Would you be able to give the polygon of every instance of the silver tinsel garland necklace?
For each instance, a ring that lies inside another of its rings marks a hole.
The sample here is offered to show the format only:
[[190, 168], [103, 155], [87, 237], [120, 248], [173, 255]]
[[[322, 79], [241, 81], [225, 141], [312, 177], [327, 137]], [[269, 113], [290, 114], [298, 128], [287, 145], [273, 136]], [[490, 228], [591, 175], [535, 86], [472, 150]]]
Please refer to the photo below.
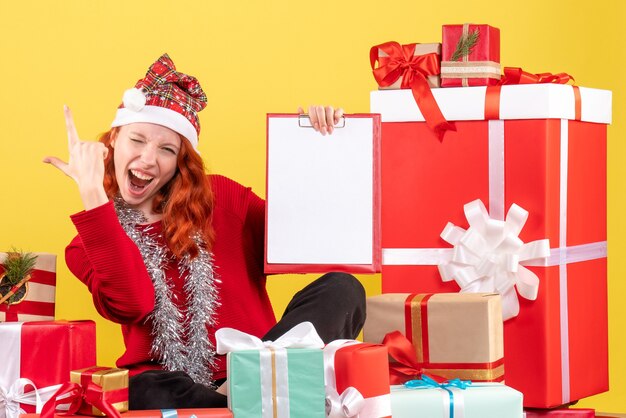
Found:
[[180, 312], [173, 300], [172, 284], [165, 275], [165, 267], [174, 257], [165, 245], [161, 244], [150, 226], [140, 229], [135, 226], [148, 222], [142, 212], [128, 206], [119, 195], [114, 201], [117, 215], [122, 227], [131, 240], [137, 245], [149, 275], [153, 283], [155, 294], [155, 307], [149, 318], [152, 322], [152, 331], [153, 341], [150, 354], [168, 371], [185, 371], [195, 382], [212, 386], [212, 369], [214, 365], [215, 348], [208, 338], [207, 327], [215, 325], [216, 310], [219, 305], [216, 282], [219, 282], [214, 271], [212, 254], [206, 250], [199, 235], [193, 237], [199, 252], [198, 256], [192, 259], [187, 255], [178, 260], [178, 268], [180, 276], [185, 278], [183, 289], [187, 296], [186, 307], [186, 315]]

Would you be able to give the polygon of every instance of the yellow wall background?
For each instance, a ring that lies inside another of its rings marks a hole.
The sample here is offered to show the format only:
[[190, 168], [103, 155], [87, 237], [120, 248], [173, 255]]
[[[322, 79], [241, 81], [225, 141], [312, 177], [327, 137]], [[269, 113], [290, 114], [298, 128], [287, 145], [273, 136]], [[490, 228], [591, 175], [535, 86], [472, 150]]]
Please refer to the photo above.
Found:
[[[414, 42], [439, 42], [442, 23], [489, 23], [501, 29], [502, 64], [534, 71], [570, 72], [579, 85], [614, 90], [614, 121], [609, 130], [609, 229], [610, 251], [609, 271], [611, 392], [582, 401], [579, 405], [626, 413], [626, 334], [622, 325], [626, 317], [625, 291], [626, 257], [623, 181], [626, 176], [625, 152], [626, 36], [623, 29], [626, 8], [621, 0], [496, 2], [491, 0], [435, 2], [397, 0], [392, 2], [355, 0], [303, 2], [285, 0], [245, 1], [132, 1], [110, 0], [14, 1], [0, 0], [0, 250], [16, 245], [18, 249], [59, 253], [58, 272], [57, 318], [74, 319], [91, 318], [98, 321], [98, 355], [100, 364], [112, 364], [123, 348], [119, 328], [98, 318], [86, 289], [68, 272], [63, 259], [64, 247], [76, 233], [67, 215], [82, 209], [74, 182], [40, 160], [47, 155], [67, 156], [62, 107], [65, 103], [72, 107], [80, 136], [89, 140], [108, 127], [123, 92], [144, 74], [149, 64], [166, 50], [180, 69], [199, 77], [210, 101], [201, 118], [203, 128], [200, 149], [211, 171], [232, 177], [264, 196], [265, 168], [265, 112], [294, 112], [298, 105], [326, 103], [343, 106], [349, 113], [369, 111], [369, 91], [376, 88], [368, 63], [369, 47], [385, 41]], [[291, 295], [311, 279], [305, 276], [272, 276], [269, 286], [276, 310], [280, 313]], [[370, 295], [380, 292], [380, 277], [361, 277]]]

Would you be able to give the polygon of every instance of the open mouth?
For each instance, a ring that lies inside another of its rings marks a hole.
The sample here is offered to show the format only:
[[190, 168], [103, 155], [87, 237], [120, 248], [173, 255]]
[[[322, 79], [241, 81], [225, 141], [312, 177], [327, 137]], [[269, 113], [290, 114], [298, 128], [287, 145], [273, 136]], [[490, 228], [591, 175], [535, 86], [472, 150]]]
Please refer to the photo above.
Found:
[[142, 191], [145, 187], [153, 181], [154, 177], [149, 176], [135, 170], [130, 169], [132, 170], [128, 170], [129, 179], [130, 185], [132, 190], [138, 192]]

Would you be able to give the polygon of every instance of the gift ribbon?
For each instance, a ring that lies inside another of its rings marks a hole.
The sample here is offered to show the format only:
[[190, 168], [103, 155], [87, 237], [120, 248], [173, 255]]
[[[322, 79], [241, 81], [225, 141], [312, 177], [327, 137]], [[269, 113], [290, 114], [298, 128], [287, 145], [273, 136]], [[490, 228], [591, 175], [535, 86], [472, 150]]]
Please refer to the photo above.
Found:
[[[128, 386], [117, 389], [110, 389], [102, 392], [102, 398], [111, 405], [119, 403], [128, 402]], [[95, 373], [102, 371], [112, 370], [108, 367], [93, 367], [81, 371], [80, 376], [80, 384], [83, 388], [87, 388], [92, 381], [96, 386], [101, 387], [95, 382], [93, 382], [93, 377]], [[83, 412], [95, 415], [99, 412], [92, 409], [98, 407], [92, 402], [86, 402], [92, 408], [86, 408], [87, 405], [83, 404], [80, 409], [81, 414]]]
[[416, 346], [399, 331], [393, 331], [385, 335], [382, 344], [386, 346], [390, 356], [396, 361], [389, 364], [390, 384], [402, 384], [409, 380], [417, 378], [424, 374], [431, 376], [437, 380], [444, 381], [452, 376], [487, 381], [501, 380], [504, 375], [504, 358], [499, 359], [493, 362], [481, 363], [435, 363], [419, 361], [416, 354]]
[[389, 352], [389, 356], [396, 361], [389, 364], [390, 379], [390, 384], [402, 384], [407, 381], [421, 376], [425, 372], [418, 360], [412, 343], [399, 331], [394, 331], [385, 335], [382, 344], [386, 346]]
[[[433, 130], [441, 141], [448, 130], [455, 131], [456, 129], [453, 124], [446, 121], [431, 91], [426, 78], [431, 75], [436, 75], [440, 73], [439, 56], [435, 53], [414, 56], [415, 44], [401, 45], [396, 42], [387, 42], [370, 48], [370, 60], [374, 78], [381, 87], [387, 87], [393, 84], [402, 76], [401, 89], [411, 89], [414, 98], [428, 126]], [[387, 57], [379, 57], [379, 50], [387, 54]], [[378, 60], [379, 67], [375, 68]]]
[[464, 205], [464, 211], [470, 227], [466, 230], [448, 222], [441, 235], [443, 239], [454, 246], [452, 260], [438, 265], [443, 282], [455, 280], [463, 292], [481, 293], [488, 292], [497, 292], [502, 296], [504, 321], [517, 316], [519, 312], [519, 304], [517, 293], [529, 300], [535, 300], [538, 292], [539, 282], [537, 275], [519, 263], [547, 258], [550, 254], [549, 240], [545, 239], [524, 243], [518, 237], [528, 217], [528, 212], [515, 204], [511, 206], [504, 221], [491, 218], [481, 200], [476, 200]]
[[331, 342], [325, 346], [323, 351], [324, 361], [324, 373], [326, 389], [326, 416], [329, 418], [349, 418], [353, 417], [364, 418], [377, 418], [388, 417], [392, 415], [391, 410], [389, 393], [372, 397], [364, 398], [357, 388], [352, 387], [348, 387], [339, 395], [337, 388], [335, 368], [335, 356], [337, 351], [342, 348], [362, 343], [356, 340], [341, 339]]
[[16, 322], [20, 320], [20, 315], [35, 315], [45, 317], [38, 320], [46, 320], [53, 319], [54, 315], [55, 307], [54, 303], [24, 300], [18, 304], [10, 305], [4, 304], [0, 305], [0, 312], [5, 313], [4, 321], [11, 322]]
[[[287, 348], [323, 348], [324, 344], [311, 322], [304, 322], [297, 325], [274, 341], [263, 341], [259, 338], [231, 328], [221, 328], [215, 332], [217, 354], [226, 354], [233, 351], [248, 350], [259, 350], [261, 371], [262, 417], [289, 417], [289, 389], [288, 385]], [[277, 402], [278, 398], [282, 402]]]
[[[444, 401], [445, 409], [449, 411], [448, 416], [451, 418], [463, 418], [465, 408], [463, 394], [455, 389], [465, 390], [470, 386], [472, 382], [468, 380], [453, 379], [445, 382], [439, 383], [427, 375], [423, 375], [421, 379], [409, 381], [404, 384], [404, 386], [410, 389], [439, 389], [444, 391]], [[455, 397], [455, 391], [457, 394]]]
[[359, 344], [359, 341], [342, 339], [336, 340], [326, 345], [323, 350], [324, 366], [324, 373], [326, 392], [326, 416], [329, 418], [342, 418], [358, 416], [364, 405], [364, 398], [360, 392], [354, 387], [348, 387], [340, 395], [337, 390], [335, 371], [335, 357], [336, 351], [343, 347]]
[[215, 332], [217, 353], [222, 355], [234, 351], [269, 348], [323, 348], [324, 344], [311, 322], [306, 321], [295, 326], [280, 337], [274, 341], [263, 341], [257, 337], [232, 328], [221, 328]]
[[[76, 383], [69, 382], [62, 384], [58, 391], [45, 404], [41, 412], [41, 418], [53, 418], [55, 414], [64, 415], [74, 415], [80, 408], [83, 402], [93, 406], [104, 413], [108, 417], [121, 418], [120, 414], [113, 406], [114, 403], [122, 402], [128, 399], [128, 393], [127, 388], [110, 391], [105, 391], [98, 385], [90, 381], [86, 387]], [[60, 405], [68, 405], [67, 410], [59, 408]]]
[[[56, 385], [38, 389], [31, 380], [23, 378], [18, 378], [7, 390], [0, 386], [0, 418], [19, 418], [20, 414], [26, 413], [20, 406], [20, 404], [33, 405], [36, 409], [36, 413], [40, 413], [44, 404], [58, 389], [61, 385]], [[24, 392], [27, 386], [31, 386], [33, 390], [28, 392]]]
[[[500, 103], [501, 89], [502, 85], [535, 84], [566, 84], [570, 81], [574, 81], [573, 77], [566, 73], [560, 73], [556, 74], [548, 73], [543, 73], [533, 74], [516, 67], [504, 67], [504, 73], [497, 86], [487, 86], [485, 100], [485, 120], [496, 120], [500, 119]], [[575, 120], [581, 120], [582, 106], [582, 101], [579, 87], [573, 85], [574, 103], [575, 108], [574, 110]]]

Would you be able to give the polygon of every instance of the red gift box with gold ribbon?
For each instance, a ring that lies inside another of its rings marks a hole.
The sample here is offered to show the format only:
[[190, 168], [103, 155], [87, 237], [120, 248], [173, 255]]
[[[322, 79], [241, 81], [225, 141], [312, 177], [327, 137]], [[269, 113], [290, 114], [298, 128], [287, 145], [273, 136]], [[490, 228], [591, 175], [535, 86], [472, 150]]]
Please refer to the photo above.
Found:
[[499, 29], [485, 24], [464, 24], [460, 25], [443, 25], [442, 32], [441, 87], [459, 87], [495, 85], [499, 82], [501, 69], [500, 64], [500, 36]]
[[[388, 345], [391, 356], [401, 364], [392, 364], [391, 384], [401, 384], [424, 373], [447, 380], [458, 378], [465, 380], [502, 382], [505, 377], [502, 316], [500, 296], [496, 294], [452, 293], [430, 294], [387, 293], [367, 298], [367, 317], [364, 327], [364, 341], [374, 343], [388, 342], [388, 333], [398, 330], [413, 344], [408, 346], [401, 341], [396, 341], [394, 347]], [[395, 354], [406, 348], [412, 353]], [[409, 356], [415, 361], [405, 362]], [[399, 368], [408, 372], [398, 373]]]
[[0, 390], [6, 394], [5, 403], [0, 408], [6, 408], [7, 418], [17, 418], [20, 408], [28, 412], [35, 412], [37, 405], [37, 394], [40, 400], [39, 408], [55, 393], [60, 384], [67, 381], [71, 370], [87, 367], [94, 364], [96, 360], [96, 342], [95, 323], [91, 321], [36, 321], [27, 323], [15, 322], [0, 323], [0, 357], [4, 365], [0, 369]]
[[[30, 275], [30, 279], [21, 286], [23, 294], [16, 302], [9, 304], [9, 299], [0, 305], [0, 322], [31, 321], [45, 321], [54, 320], [55, 310], [56, 276], [56, 255], [44, 253], [33, 253], [37, 258], [34, 270]], [[0, 264], [0, 287], [3, 284], [2, 275], [4, 268]], [[0, 262], [3, 262], [8, 253], [0, 253]], [[10, 289], [5, 289], [0, 295], [0, 299]]]
[[[456, 132], [449, 132], [442, 142], [428, 127], [410, 92], [403, 90], [373, 91], [371, 95], [371, 111], [382, 115], [382, 237], [383, 249], [382, 292], [387, 293], [434, 293], [459, 291], [460, 285], [452, 281], [442, 282], [442, 276], [472, 286], [476, 277], [491, 278], [493, 288], [501, 290], [504, 309], [511, 318], [504, 323], [506, 384], [524, 393], [524, 406], [541, 408], [552, 407], [608, 390], [608, 364], [606, 224], [606, 149], [607, 127], [611, 120], [611, 92], [552, 83], [491, 87], [444, 88], [431, 91], [444, 116], [456, 126]], [[464, 234], [484, 231], [495, 225], [511, 248], [549, 239], [549, 257], [523, 261], [520, 254], [490, 257], [486, 254], [475, 254], [463, 244], [487, 238], [460, 240]], [[483, 202], [488, 212], [475, 203], [468, 222], [463, 206], [478, 199]], [[505, 273], [501, 280], [479, 270], [492, 267]], [[452, 245], [440, 237], [448, 222], [450, 227]], [[506, 217], [509, 207], [517, 219], [512, 226]], [[532, 299], [517, 297], [516, 288]], [[474, 290], [487, 291], [479, 281]], [[449, 276], [450, 271], [456, 271], [457, 277]]]
[[326, 417], [331, 418], [340, 418], [348, 416], [360, 416], [374, 418], [391, 418], [390, 387], [389, 381], [388, 354], [386, 347], [376, 344], [361, 343], [354, 340], [339, 340], [329, 343], [324, 349], [324, 361], [326, 392]]

